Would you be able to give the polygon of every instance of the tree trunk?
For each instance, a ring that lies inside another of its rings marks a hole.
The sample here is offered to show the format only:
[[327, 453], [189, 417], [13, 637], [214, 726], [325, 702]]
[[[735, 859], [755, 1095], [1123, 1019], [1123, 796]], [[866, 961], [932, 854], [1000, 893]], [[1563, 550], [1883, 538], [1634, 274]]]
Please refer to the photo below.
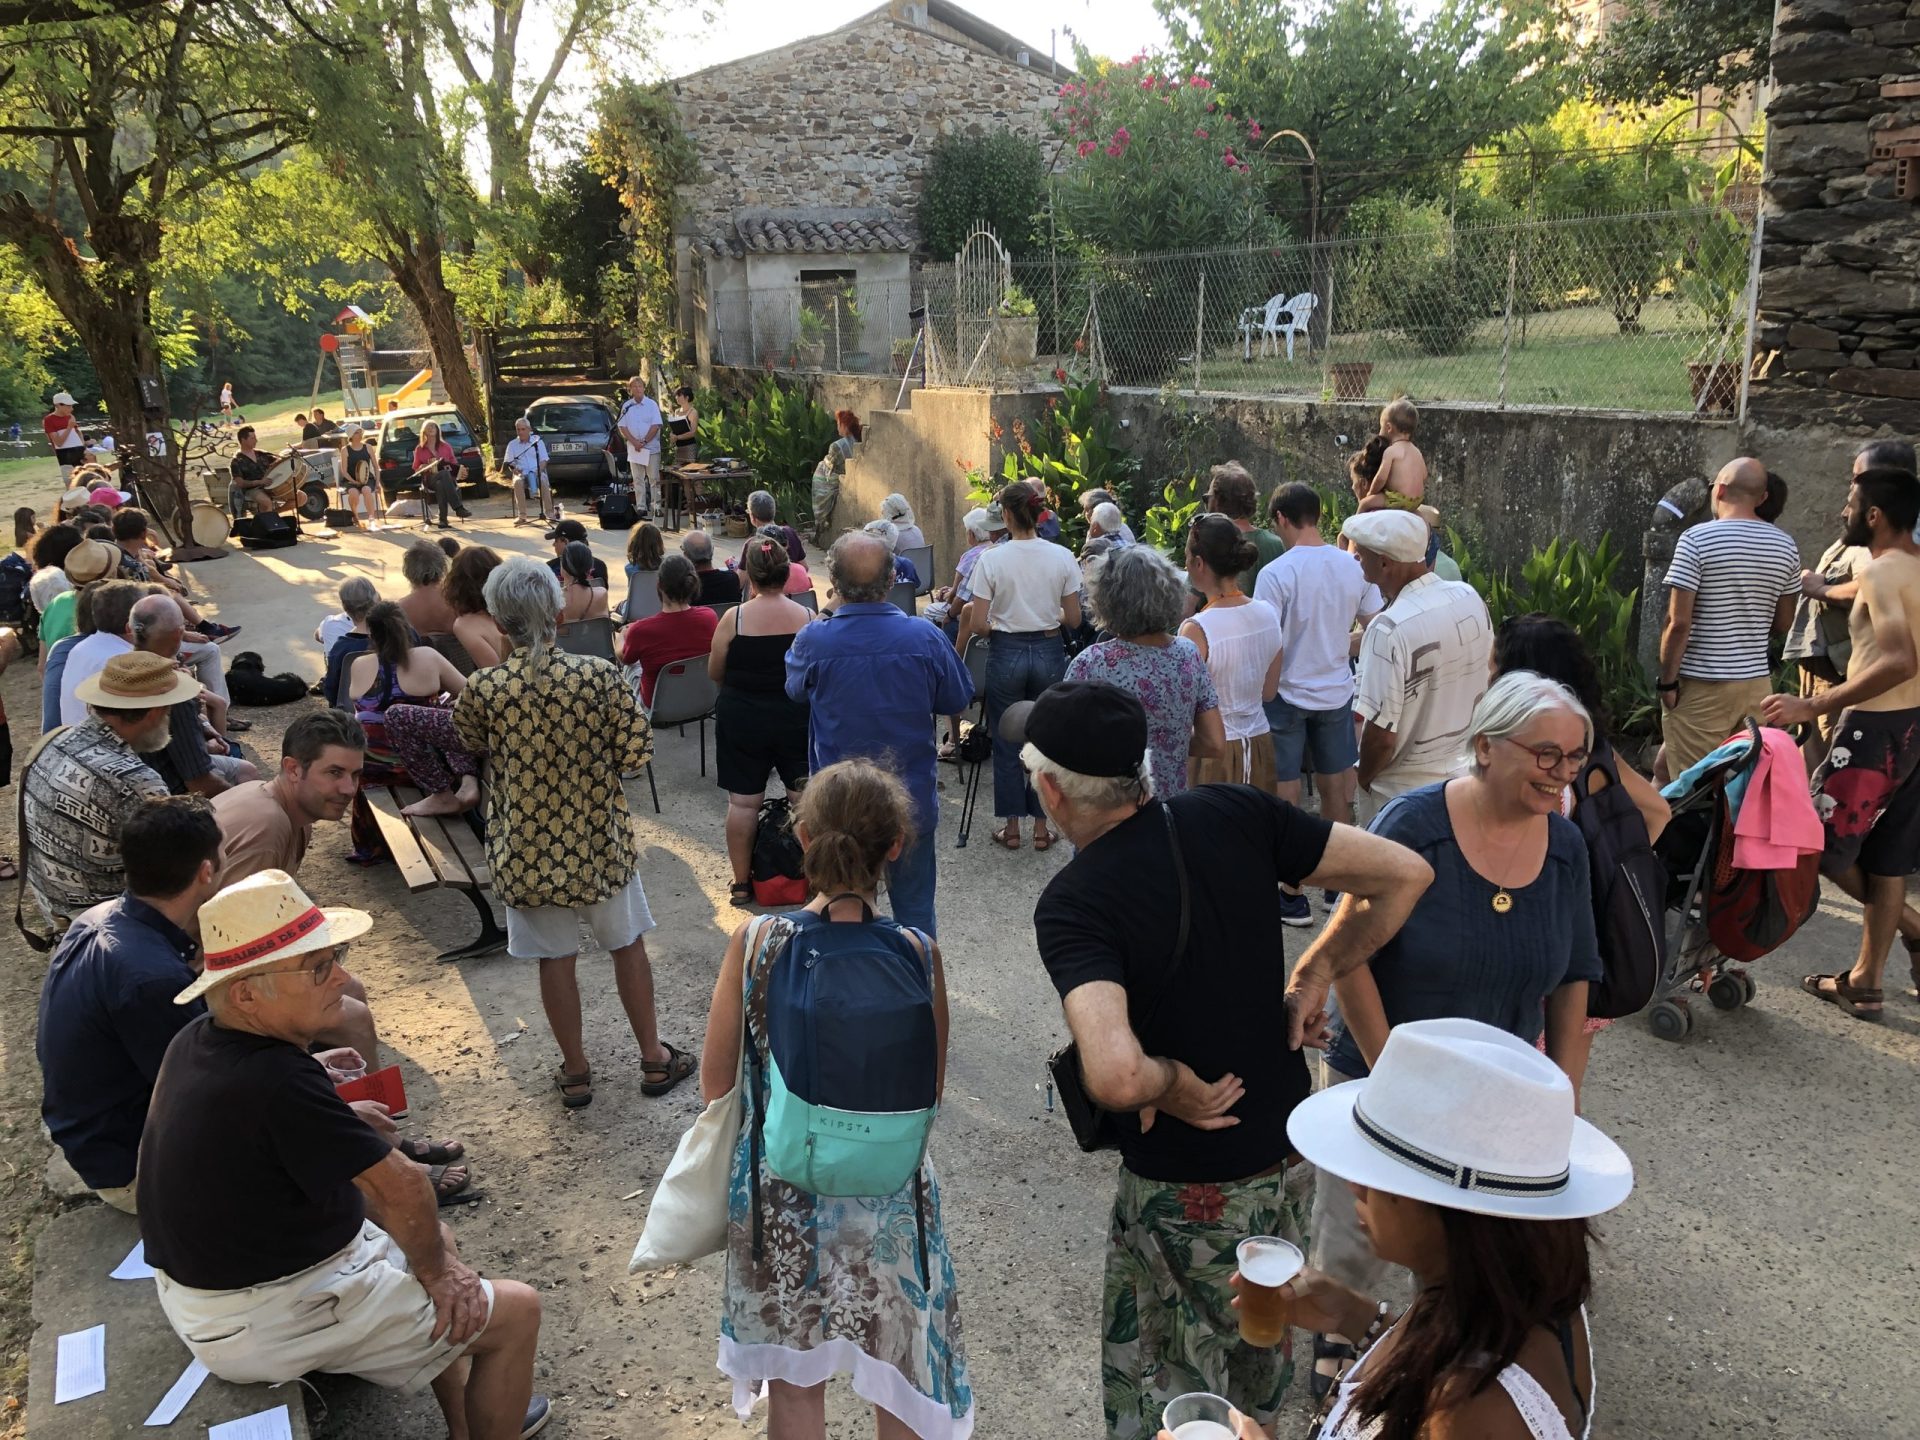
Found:
[[395, 236], [385, 260], [398, 286], [422, 319], [436, 368], [450, 402], [466, 417], [476, 436], [484, 441], [489, 432], [486, 406], [463, 344], [455, 300], [444, 279], [439, 241], [431, 235]]

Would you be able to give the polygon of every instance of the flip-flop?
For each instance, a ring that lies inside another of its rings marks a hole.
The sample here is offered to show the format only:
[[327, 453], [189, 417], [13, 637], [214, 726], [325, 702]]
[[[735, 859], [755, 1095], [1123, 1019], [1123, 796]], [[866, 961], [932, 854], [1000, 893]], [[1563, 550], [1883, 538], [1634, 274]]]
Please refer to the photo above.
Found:
[[591, 1069], [577, 1075], [569, 1075], [563, 1067], [556, 1070], [553, 1081], [567, 1109], [583, 1108], [591, 1104], [593, 1097]]
[[697, 1072], [698, 1064], [696, 1057], [678, 1050], [670, 1044], [665, 1044], [669, 1059], [663, 1064], [643, 1061], [643, 1074], [660, 1074], [666, 1077], [660, 1080], [642, 1080], [642, 1095], [657, 1097], [666, 1095], [680, 1083]]
[[437, 1206], [441, 1208], [473, 1202], [484, 1198], [485, 1192], [473, 1189], [471, 1185], [471, 1174], [452, 1190], [442, 1190], [442, 1182], [446, 1171], [451, 1167], [442, 1165], [428, 1167], [429, 1180], [435, 1191]]
[[403, 1139], [396, 1140], [395, 1147], [406, 1157], [422, 1164], [444, 1166], [460, 1160], [464, 1155], [464, 1144], [458, 1140]]

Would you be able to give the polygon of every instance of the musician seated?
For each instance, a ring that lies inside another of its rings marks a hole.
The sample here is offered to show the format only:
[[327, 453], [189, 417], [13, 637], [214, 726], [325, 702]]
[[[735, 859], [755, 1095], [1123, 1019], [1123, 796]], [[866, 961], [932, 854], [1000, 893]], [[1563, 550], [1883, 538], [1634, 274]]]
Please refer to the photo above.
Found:
[[[237, 433], [239, 449], [230, 462], [230, 504], [235, 519], [275, 514], [282, 508], [283, 500], [275, 494], [278, 487], [269, 478], [281, 458], [258, 448], [257, 434], [253, 426], [244, 426]], [[299, 492], [288, 476], [286, 500], [292, 500]], [[296, 530], [300, 527], [296, 510], [291, 518]]]

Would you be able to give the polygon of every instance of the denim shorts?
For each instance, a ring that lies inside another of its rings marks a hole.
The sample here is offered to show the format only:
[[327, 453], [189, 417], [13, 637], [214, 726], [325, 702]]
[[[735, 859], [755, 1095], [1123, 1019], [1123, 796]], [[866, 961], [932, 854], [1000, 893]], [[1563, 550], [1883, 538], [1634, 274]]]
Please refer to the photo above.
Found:
[[1359, 757], [1351, 701], [1328, 710], [1307, 710], [1296, 707], [1277, 696], [1263, 707], [1270, 724], [1277, 780], [1281, 782], [1297, 781], [1305, 770], [1315, 774], [1338, 774], [1356, 765]]

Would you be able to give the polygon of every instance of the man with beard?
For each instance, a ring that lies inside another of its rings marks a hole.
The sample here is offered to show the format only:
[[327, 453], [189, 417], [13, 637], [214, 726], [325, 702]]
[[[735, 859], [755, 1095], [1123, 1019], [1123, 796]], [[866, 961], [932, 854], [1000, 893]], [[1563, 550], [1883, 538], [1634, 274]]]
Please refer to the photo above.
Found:
[[98, 672], [79, 683], [74, 692], [86, 711], [83, 719], [52, 734], [29, 759], [22, 773], [26, 877], [36, 902], [56, 932], [63, 932], [75, 916], [122, 893], [126, 884], [119, 840], [122, 823], [149, 800], [167, 796], [165, 783], [143, 757], [163, 751], [170, 740], [171, 706], [199, 695], [199, 683], [159, 655], [135, 652], [113, 655]]
[[1769, 725], [1803, 724], [1825, 714], [1837, 717], [1833, 743], [1812, 781], [1815, 803], [1826, 829], [1821, 871], [1865, 906], [1859, 955], [1850, 970], [1803, 977], [1803, 989], [1861, 1019], [1878, 1020], [1883, 1009], [1883, 971], [1896, 931], [1903, 931], [1920, 986], [1920, 918], [1904, 904], [1907, 879], [1920, 865], [1920, 651], [1920, 552], [1911, 536], [1920, 513], [1920, 483], [1912, 474], [1892, 468], [1870, 468], [1854, 476], [1844, 512], [1846, 545], [1865, 545], [1870, 555], [1848, 618], [1852, 650], [1846, 680], [1813, 697], [1770, 695], [1762, 706]]
[[352, 804], [365, 763], [366, 735], [359, 722], [342, 709], [323, 709], [302, 714], [286, 729], [280, 771], [273, 779], [240, 784], [214, 797], [213, 811], [222, 833], [221, 880], [224, 886], [263, 870], [278, 869], [296, 877], [317, 820], [343, 820]]

